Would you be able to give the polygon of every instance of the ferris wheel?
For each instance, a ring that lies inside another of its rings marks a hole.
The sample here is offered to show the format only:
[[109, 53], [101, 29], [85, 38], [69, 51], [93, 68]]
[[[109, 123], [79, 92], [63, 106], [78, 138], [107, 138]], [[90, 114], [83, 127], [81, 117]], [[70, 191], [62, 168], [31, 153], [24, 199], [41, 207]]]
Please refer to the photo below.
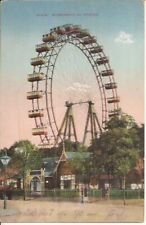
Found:
[[102, 46], [98, 44], [96, 38], [90, 34], [88, 30], [82, 28], [78, 25], [67, 24], [62, 26], [61, 26], [50, 29], [50, 30], [47, 34], [43, 35], [42, 40], [43, 43], [36, 45], [37, 56], [31, 59], [31, 64], [33, 67], [33, 72], [30, 74], [28, 74], [28, 81], [31, 85], [31, 90], [27, 94], [27, 99], [31, 101], [32, 105], [32, 109], [29, 112], [29, 118], [33, 118], [35, 121], [35, 126], [32, 130], [32, 134], [35, 136], [39, 136], [41, 141], [42, 146], [47, 148], [54, 145], [59, 131], [59, 127], [54, 108], [54, 83], [55, 69], [58, 57], [66, 44], [70, 44], [79, 49], [86, 58], [92, 69], [96, 83], [97, 87], [97, 91], [100, 97], [101, 105], [100, 109], [97, 109], [101, 111], [100, 126], [102, 130], [105, 126], [105, 124], [109, 119], [111, 117], [119, 114], [119, 108], [118, 104], [120, 100], [117, 94], [117, 85], [114, 78], [114, 73], [109, 64], [109, 58], [105, 54]]

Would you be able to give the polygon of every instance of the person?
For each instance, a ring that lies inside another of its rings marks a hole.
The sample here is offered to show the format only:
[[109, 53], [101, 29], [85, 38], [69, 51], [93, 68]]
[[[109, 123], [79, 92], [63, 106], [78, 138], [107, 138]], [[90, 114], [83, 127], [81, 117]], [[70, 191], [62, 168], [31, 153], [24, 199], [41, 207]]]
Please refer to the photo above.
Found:
[[84, 201], [84, 189], [82, 185], [81, 190], [81, 203], [85, 202]]
[[107, 187], [105, 197], [107, 199], [109, 199], [110, 195], [110, 189], [111, 188]]
[[88, 202], [88, 186], [86, 185], [84, 189], [84, 202]]
[[88, 190], [86, 186], [85, 185], [84, 193], [84, 197], [88, 197]]

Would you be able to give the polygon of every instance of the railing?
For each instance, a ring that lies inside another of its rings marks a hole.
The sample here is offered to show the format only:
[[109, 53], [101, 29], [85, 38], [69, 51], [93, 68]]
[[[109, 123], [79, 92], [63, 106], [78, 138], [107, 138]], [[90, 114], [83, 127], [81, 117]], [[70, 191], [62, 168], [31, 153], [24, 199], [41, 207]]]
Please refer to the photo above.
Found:
[[[126, 189], [125, 192], [125, 198], [128, 199], [143, 199], [144, 197], [144, 190], [142, 189], [138, 189], [134, 190], [130, 189]], [[123, 199], [124, 191], [124, 190], [111, 189], [109, 197], [111, 198], [109, 199]]]
[[[59, 189], [51, 189], [53, 190], [39, 191], [26, 191], [26, 193], [25, 193], [27, 198], [34, 198], [39, 197], [44, 198], [51, 201], [74, 201], [81, 202], [83, 196], [82, 195], [81, 191], [78, 189], [72, 189], [74, 190], [66, 189], [63, 190]], [[103, 189], [98, 190], [94, 189], [88, 189], [87, 193], [88, 201], [90, 202], [99, 200], [103, 199], [104, 200], [111, 199], [109, 200], [120, 199], [122, 200], [124, 196], [124, 190], [116, 189], [111, 189], [108, 196], [106, 190], [101, 190]], [[125, 192], [125, 199], [144, 199], [144, 189], [135, 189], [137, 190], [126, 189]], [[23, 190], [16, 189], [14, 190], [10, 190], [7, 192], [9, 199], [22, 198], [24, 193], [23, 194]], [[0, 197], [2, 200], [3, 196], [3, 192], [1, 189], [0, 193]]]
[[[41, 192], [33, 192], [28, 192], [30, 196], [35, 194], [39, 196], [39, 193], [40, 193], [40, 196], [48, 197], [49, 198], [68, 199], [68, 200], [80, 198], [81, 196], [81, 191], [78, 189], [71, 190], [69, 189], [60, 190], [62, 189], [51, 189], [53, 190], [48, 190]], [[125, 197], [128, 199], [140, 199], [144, 198], [144, 190], [142, 189], [133, 190], [129, 189], [126, 189], [125, 192]], [[105, 192], [101, 189], [98, 190], [94, 189], [89, 189], [87, 193], [89, 199], [92, 198], [99, 199], [103, 199], [107, 197], [106, 190]], [[108, 197], [111, 199], [121, 199], [123, 198], [124, 190], [115, 189], [111, 189]]]
[[37, 191], [30, 191], [26, 193], [27, 197], [42, 197], [49, 200], [62, 201], [80, 201], [80, 191], [76, 189], [72, 190], [68, 189], [60, 190], [62, 189], [51, 189], [53, 190], [41, 191], [43, 192]]

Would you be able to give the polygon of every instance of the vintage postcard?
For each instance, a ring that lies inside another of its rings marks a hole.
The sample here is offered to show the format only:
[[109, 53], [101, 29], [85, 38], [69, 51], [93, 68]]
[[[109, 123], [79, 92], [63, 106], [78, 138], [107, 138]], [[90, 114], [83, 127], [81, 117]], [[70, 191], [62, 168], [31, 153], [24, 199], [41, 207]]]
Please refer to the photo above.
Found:
[[79, 223], [107, 223], [144, 222], [144, 10], [145, 2], [140, 0], [29, 0], [2, 0], [0, 4], [0, 46], [0, 154], [0, 223], [50, 223], [54, 222], [61, 223], [70, 222]]

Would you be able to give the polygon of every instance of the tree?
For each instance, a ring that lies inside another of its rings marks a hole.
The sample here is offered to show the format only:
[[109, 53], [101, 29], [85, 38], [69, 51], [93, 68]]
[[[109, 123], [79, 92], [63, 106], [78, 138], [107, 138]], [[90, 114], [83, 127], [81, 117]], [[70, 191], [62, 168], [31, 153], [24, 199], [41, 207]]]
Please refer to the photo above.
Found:
[[134, 139], [135, 145], [139, 150], [139, 157], [140, 155], [138, 162], [137, 162], [135, 170], [138, 175], [140, 179], [141, 184], [143, 185], [144, 175], [144, 124], [140, 124], [142, 125], [136, 127], [135, 130], [136, 135], [135, 135]]
[[[9, 150], [7, 148], [3, 148], [1, 149], [0, 150], [0, 157], [4, 156], [7, 152]], [[0, 159], [0, 170], [3, 169], [3, 165]]]
[[136, 127], [137, 127], [137, 125], [133, 117], [125, 113], [122, 113], [122, 111], [120, 111], [118, 116], [115, 116], [111, 117], [111, 118], [106, 124], [106, 129], [109, 130], [115, 128], [125, 128], [130, 129]]
[[[139, 147], [140, 141], [138, 133], [138, 126], [134, 120], [131, 116], [125, 114], [121, 114], [121, 116], [116, 116], [111, 118], [111, 119], [106, 125], [106, 131], [102, 133], [100, 137], [96, 141], [96, 145], [92, 146], [94, 149], [96, 161], [96, 165], [100, 165], [100, 168], [104, 168], [105, 173], [109, 175], [111, 174], [111, 175], [122, 178], [124, 190], [125, 191], [125, 187], [126, 177], [131, 170], [135, 168], [137, 160], [138, 160], [140, 153]], [[124, 204], [125, 202], [125, 197], [124, 199]], [[125, 196], [125, 192], [124, 193]]]
[[139, 140], [138, 139], [138, 143], [137, 143], [140, 150], [140, 157], [143, 158], [144, 158], [144, 124], [141, 124], [141, 126], [137, 126], [136, 128]]
[[118, 176], [122, 177], [122, 181], [123, 181], [122, 187], [124, 191], [124, 205], [126, 204], [125, 201], [125, 195], [126, 181], [126, 177], [131, 170], [135, 168], [137, 160], [138, 160], [139, 156], [139, 154], [138, 149], [127, 146], [126, 148], [121, 146], [121, 147], [118, 152], [117, 151], [115, 155], [116, 165], [116, 169], [115, 174]]
[[22, 176], [23, 180], [24, 198], [25, 201], [26, 192], [25, 187], [25, 180], [28, 170], [39, 169], [41, 168], [42, 160], [42, 155], [37, 147], [27, 140], [22, 140], [18, 142], [17, 142], [12, 146], [10, 147], [9, 152], [10, 153], [12, 158], [11, 163], [11, 165], [19, 170], [19, 174]]
[[78, 148], [77, 150], [73, 156], [71, 162], [70, 160], [70, 165], [72, 169], [75, 173], [77, 176], [78, 174], [80, 181], [81, 179], [83, 183], [89, 183], [91, 167], [91, 157], [90, 157], [91, 155], [88, 151], [87, 153], [87, 148], [85, 146], [79, 145], [78, 144]]

